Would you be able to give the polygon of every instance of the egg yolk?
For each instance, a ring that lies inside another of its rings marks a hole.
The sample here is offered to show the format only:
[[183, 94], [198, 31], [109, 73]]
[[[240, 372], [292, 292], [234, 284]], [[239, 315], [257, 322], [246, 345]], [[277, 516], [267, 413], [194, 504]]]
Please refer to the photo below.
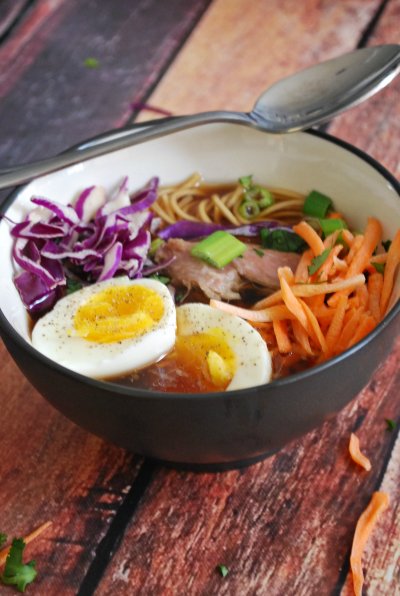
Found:
[[225, 388], [233, 378], [236, 368], [236, 360], [235, 355], [226, 340], [226, 332], [218, 328], [207, 330], [207, 333], [198, 333], [182, 336], [178, 335], [174, 350], [176, 355], [176, 359], [180, 366], [187, 370], [192, 370], [194, 375], [199, 370], [205, 378], [210, 380], [215, 387], [220, 388]]
[[85, 340], [100, 343], [110, 343], [139, 337], [154, 328], [161, 319], [164, 313], [164, 306], [162, 298], [159, 294], [150, 288], [138, 285], [132, 286], [113, 286], [95, 294], [77, 310], [74, 319], [74, 328], [77, 334]]

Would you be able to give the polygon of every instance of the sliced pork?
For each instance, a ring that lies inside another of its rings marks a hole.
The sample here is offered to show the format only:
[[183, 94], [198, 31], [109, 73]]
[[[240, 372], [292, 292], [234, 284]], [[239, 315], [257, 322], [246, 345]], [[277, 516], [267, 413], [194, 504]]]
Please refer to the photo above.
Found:
[[228, 300], [240, 299], [239, 289], [248, 281], [268, 288], [275, 289], [279, 287], [277, 268], [288, 265], [294, 272], [297, 266], [300, 257], [295, 253], [287, 253], [271, 250], [249, 245], [242, 257], [236, 259], [226, 266], [220, 269], [211, 266], [199, 259], [191, 256], [190, 251], [195, 243], [175, 238], [167, 241], [157, 252], [156, 259], [159, 263], [175, 257], [173, 261], [165, 268], [173, 283], [190, 288], [199, 287], [208, 298]]

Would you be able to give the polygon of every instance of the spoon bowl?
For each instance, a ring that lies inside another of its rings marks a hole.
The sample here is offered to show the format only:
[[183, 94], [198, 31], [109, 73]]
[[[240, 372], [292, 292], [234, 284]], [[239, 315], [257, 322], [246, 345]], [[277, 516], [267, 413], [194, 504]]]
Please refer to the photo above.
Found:
[[79, 162], [166, 135], [200, 125], [219, 122], [240, 124], [270, 133], [283, 134], [307, 129], [323, 122], [366, 99], [389, 83], [400, 71], [400, 45], [383, 45], [354, 51], [308, 68], [281, 80], [266, 90], [257, 101], [251, 113], [222, 111], [214, 111], [185, 116], [165, 118], [146, 124], [141, 123], [110, 131], [83, 143], [57, 156], [40, 161], [0, 170], [0, 189], [14, 186]]

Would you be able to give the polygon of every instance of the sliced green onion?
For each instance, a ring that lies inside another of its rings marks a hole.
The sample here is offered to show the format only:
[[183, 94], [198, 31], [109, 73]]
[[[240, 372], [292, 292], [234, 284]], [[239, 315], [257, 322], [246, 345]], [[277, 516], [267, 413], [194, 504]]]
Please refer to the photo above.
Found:
[[66, 280], [66, 294], [68, 295], [73, 293], [78, 290], [82, 289], [83, 285], [80, 281], [68, 278]]
[[149, 256], [154, 256], [159, 248], [165, 243], [161, 238], [157, 237], [151, 242], [149, 250]]
[[332, 218], [330, 219], [319, 219], [319, 223], [321, 227], [324, 237], [326, 237], [338, 230], [347, 229], [348, 227], [345, 221], [339, 218]]
[[247, 200], [243, 201], [239, 208], [239, 211], [240, 215], [246, 219], [253, 219], [258, 216], [260, 212], [260, 208], [258, 203], [254, 200]]
[[306, 198], [304, 203], [303, 210], [304, 214], [311, 216], [320, 218], [324, 218], [329, 210], [333, 205], [332, 199], [313, 189]]
[[252, 175], [249, 175], [239, 178], [239, 182], [241, 186], [245, 189], [249, 189], [251, 188], [253, 184], [252, 179]]
[[389, 431], [393, 431], [396, 427], [396, 422], [392, 419], [385, 418], [385, 421], [387, 426], [387, 430]]
[[331, 251], [332, 250], [328, 248], [323, 251], [320, 255], [316, 256], [312, 259], [311, 263], [308, 267], [309, 276], [310, 275], [312, 275], [317, 272], [320, 267], [321, 267], [328, 257]]
[[228, 575], [229, 571], [228, 567], [222, 564], [221, 564], [217, 566], [217, 570], [223, 578], [224, 578]]
[[262, 210], [270, 206], [274, 203], [274, 199], [270, 191], [262, 187], [257, 187], [258, 190], [261, 196], [258, 201], [259, 206]]
[[265, 253], [264, 252], [264, 251], [257, 248], [253, 248], [254, 252], [260, 257], [263, 257]]
[[282, 252], [291, 252], [302, 253], [308, 246], [302, 238], [296, 234], [296, 233], [284, 230], [268, 230], [266, 227], [260, 230], [261, 243], [263, 248], [275, 250]]
[[215, 232], [195, 245], [191, 251], [191, 255], [204, 261], [217, 268], [222, 268], [244, 253], [246, 249], [246, 245], [235, 237], [227, 232], [221, 230]]

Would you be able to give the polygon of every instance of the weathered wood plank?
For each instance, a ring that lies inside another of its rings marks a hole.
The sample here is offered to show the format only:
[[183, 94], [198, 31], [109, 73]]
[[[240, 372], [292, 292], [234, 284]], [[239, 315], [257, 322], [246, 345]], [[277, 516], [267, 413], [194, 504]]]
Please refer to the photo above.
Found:
[[[131, 112], [131, 102], [141, 100], [157, 79], [210, 1], [198, 0], [188, 3], [183, 0], [171, 0], [167, 4], [152, 0], [129, 3], [122, 0], [114, 0], [112, 7], [99, 0], [92, 0], [83, 3], [76, 0], [40, 0], [0, 49], [0, 93], [3, 97], [0, 107], [0, 128], [2, 135], [0, 151], [0, 165], [14, 164], [58, 152], [83, 139], [125, 122]], [[98, 59], [98, 68], [86, 68], [85, 61], [89, 56]]]
[[178, 56], [157, 87], [151, 98], [151, 102], [177, 114], [216, 109], [250, 110], [258, 96], [269, 86], [281, 78], [310, 65], [353, 49], [380, 4], [380, 0], [347, 0], [343, 2], [324, 2], [287, 0], [284, 4], [278, 0], [254, 1], [243, 6], [242, 0], [216, 0], [209, 9], [196, 29], [185, 49]]
[[[331, 133], [360, 147], [388, 168], [398, 178], [400, 174], [400, 160], [398, 151], [387, 151], [391, 147], [397, 147], [400, 136], [400, 81], [398, 77], [390, 86], [363, 104], [356, 108], [356, 126], [354, 125], [355, 117], [353, 111], [336, 118], [329, 129]], [[393, 0], [388, 5], [375, 32], [372, 37], [369, 45], [378, 45], [386, 43], [399, 43], [400, 0]]]
[[[400, 435], [397, 440], [391, 455], [391, 459], [383, 479], [378, 489], [387, 493], [390, 497], [390, 505], [388, 510], [383, 513], [371, 538], [367, 544], [363, 558], [363, 566], [365, 570], [365, 591], [372, 596], [380, 596], [395, 595], [400, 592], [400, 542], [399, 538], [400, 518], [399, 490], [400, 484]], [[353, 596], [351, 575], [349, 574], [340, 596]]]

